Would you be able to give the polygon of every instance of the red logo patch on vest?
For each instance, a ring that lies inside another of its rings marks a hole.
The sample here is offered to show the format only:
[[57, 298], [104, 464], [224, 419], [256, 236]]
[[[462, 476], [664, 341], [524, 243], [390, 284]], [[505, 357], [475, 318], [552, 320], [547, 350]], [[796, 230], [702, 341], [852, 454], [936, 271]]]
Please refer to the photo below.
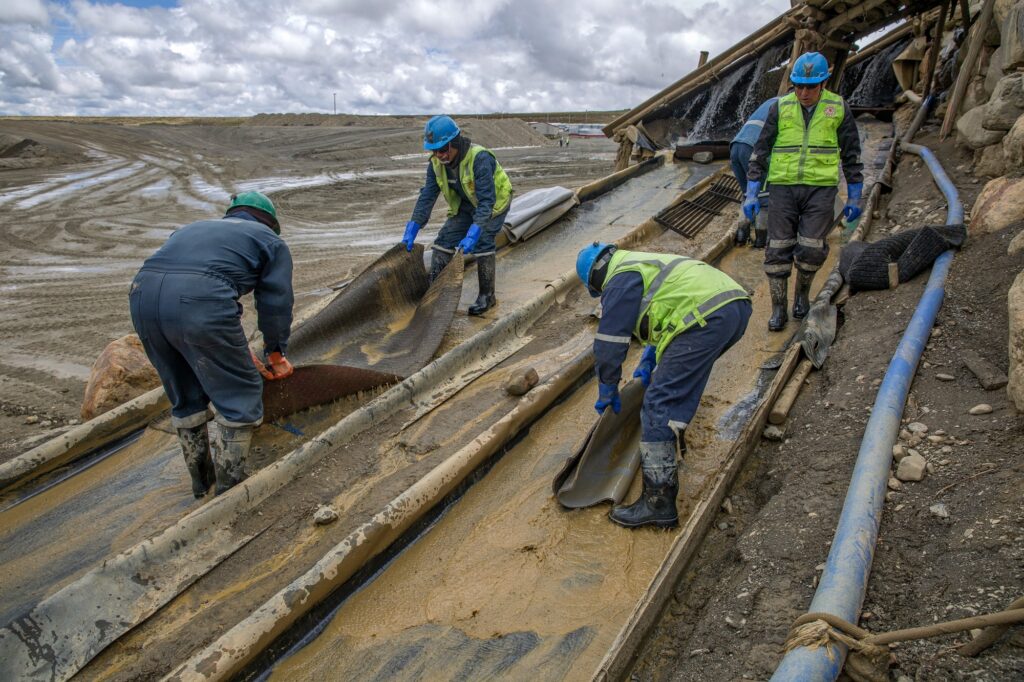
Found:
[[836, 106], [833, 104], [829, 104], [824, 108], [823, 115], [829, 118], [835, 117], [836, 113]]

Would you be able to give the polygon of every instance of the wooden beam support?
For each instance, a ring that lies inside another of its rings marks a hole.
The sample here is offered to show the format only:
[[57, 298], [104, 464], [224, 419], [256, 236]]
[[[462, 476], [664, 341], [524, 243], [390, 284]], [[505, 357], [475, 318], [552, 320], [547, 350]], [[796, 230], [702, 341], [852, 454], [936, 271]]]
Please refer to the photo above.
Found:
[[932, 91], [937, 64], [945, 26], [946, 15], [951, 13], [951, 0], [943, 0], [939, 15], [934, 24], [932, 40], [928, 55], [929, 59], [929, 70], [922, 95], [924, 99], [928, 98]]
[[986, 0], [979, 19], [972, 28], [972, 32], [969, 38], [970, 42], [967, 55], [958, 73], [952, 93], [950, 97], [940, 133], [940, 139], [945, 139], [950, 133], [955, 123], [960, 106], [968, 84], [973, 76], [984, 40], [985, 33], [987, 32], [993, 16], [995, 0]]

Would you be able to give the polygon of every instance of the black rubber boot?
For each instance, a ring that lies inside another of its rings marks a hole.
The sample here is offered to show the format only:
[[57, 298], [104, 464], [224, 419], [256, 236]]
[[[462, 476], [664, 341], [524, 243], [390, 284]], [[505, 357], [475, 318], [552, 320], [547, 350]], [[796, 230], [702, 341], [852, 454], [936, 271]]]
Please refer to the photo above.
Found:
[[454, 254], [432, 249], [431, 254], [431, 263], [429, 275], [429, 281], [432, 283], [452, 259]]
[[478, 289], [479, 293], [475, 303], [468, 308], [468, 315], [478, 316], [495, 306], [497, 302], [494, 292], [495, 288], [495, 255], [491, 254], [477, 257]]
[[678, 515], [676, 505], [676, 500], [678, 493], [678, 480], [657, 486], [652, 480], [646, 469], [643, 473], [643, 490], [637, 501], [630, 505], [614, 507], [609, 514], [609, 518], [618, 525], [633, 528], [649, 525], [664, 528], [672, 528], [678, 526]]
[[770, 277], [769, 280], [772, 305], [772, 314], [768, 322], [768, 326], [769, 330], [774, 332], [781, 331], [785, 328], [788, 321], [787, 309], [788, 277]]
[[734, 243], [738, 246], [744, 246], [749, 242], [751, 227], [751, 222], [744, 217], [740, 219], [736, 226], [734, 234]]
[[254, 430], [254, 426], [229, 427], [218, 424], [220, 436], [214, 443], [214, 464], [216, 483], [216, 494], [221, 494], [246, 479], [246, 464], [251, 444], [252, 435]]
[[176, 429], [186, 467], [190, 475], [194, 497], [198, 499], [203, 497], [214, 483], [215, 479], [214, 467], [212, 462], [207, 429], [206, 423], [194, 427]]
[[767, 244], [767, 230], [759, 229], [755, 228], [755, 236], [753, 244], [753, 248], [758, 249], [764, 249]]
[[794, 318], [799, 320], [805, 318], [809, 311], [810, 305], [809, 295], [811, 286], [815, 273], [813, 272], [806, 272], [798, 268], [792, 312]]

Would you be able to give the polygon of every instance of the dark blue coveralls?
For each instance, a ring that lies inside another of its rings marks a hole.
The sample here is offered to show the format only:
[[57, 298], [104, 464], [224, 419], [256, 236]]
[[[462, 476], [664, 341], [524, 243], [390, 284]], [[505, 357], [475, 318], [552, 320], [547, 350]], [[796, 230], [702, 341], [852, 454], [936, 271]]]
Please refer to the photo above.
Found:
[[[706, 326], [695, 325], [673, 339], [663, 352], [645, 394], [641, 414], [643, 442], [674, 441], [692, 420], [716, 360], [743, 336], [752, 310], [750, 299], [741, 299], [730, 302], [705, 317]], [[617, 274], [604, 284], [601, 295], [602, 313], [594, 343], [596, 373], [601, 383], [617, 385], [621, 378], [621, 367], [629, 348], [629, 341], [639, 316], [643, 292], [643, 279], [639, 273], [630, 271]]]
[[241, 324], [242, 307], [238, 297], [253, 291], [266, 352], [286, 351], [292, 318], [292, 259], [286, 243], [268, 227], [243, 213], [229, 218], [206, 220], [190, 224], [174, 232], [163, 246], [145, 262], [132, 283], [129, 298], [132, 321], [149, 359], [157, 370], [172, 406], [172, 422], [175, 428], [192, 428], [207, 422], [208, 402], [213, 404], [218, 422], [229, 427], [261, 424], [263, 414], [261, 378], [251, 359], [248, 343]]
[[[491, 217], [496, 200], [494, 177], [496, 162], [492, 154], [480, 151], [474, 159], [473, 169], [477, 207], [473, 206], [461, 184], [458, 171], [458, 163], [445, 166], [449, 186], [454, 188], [463, 200], [456, 215], [448, 217], [434, 241], [432, 249], [452, 254], [473, 223], [481, 227], [481, 236], [472, 254], [477, 257], [496, 254], [495, 238], [504, 223], [508, 210]], [[426, 225], [437, 199], [441, 193], [432, 164], [428, 162], [425, 181], [410, 219], [421, 226]], [[463, 159], [461, 151], [459, 160]]]

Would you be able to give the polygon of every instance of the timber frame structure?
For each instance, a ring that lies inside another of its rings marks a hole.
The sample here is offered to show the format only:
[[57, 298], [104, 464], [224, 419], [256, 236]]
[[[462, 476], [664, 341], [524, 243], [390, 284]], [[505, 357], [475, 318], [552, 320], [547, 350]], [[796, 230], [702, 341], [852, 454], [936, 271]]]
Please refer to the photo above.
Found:
[[[964, 26], [971, 24], [967, 0], [805, 0], [709, 61], [702, 60], [697, 68], [605, 126], [602, 132], [620, 144], [616, 162], [617, 170], [629, 165], [634, 143], [643, 132], [645, 124], [671, 117], [674, 108], [686, 98], [756, 58], [766, 50], [788, 44], [792, 45], [780, 86], [780, 94], [786, 93], [790, 66], [799, 55], [807, 51], [820, 51], [827, 57], [833, 69], [828, 85], [832, 90], [838, 87], [846, 67], [913, 33], [921, 33], [937, 21], [948, 24], [959, 4]], [[854, 42], [887, 26], [896, 27], [878, 41], [858, 51]], [[925, 86], [925, 96], [930, 88], [930, 80]]]

